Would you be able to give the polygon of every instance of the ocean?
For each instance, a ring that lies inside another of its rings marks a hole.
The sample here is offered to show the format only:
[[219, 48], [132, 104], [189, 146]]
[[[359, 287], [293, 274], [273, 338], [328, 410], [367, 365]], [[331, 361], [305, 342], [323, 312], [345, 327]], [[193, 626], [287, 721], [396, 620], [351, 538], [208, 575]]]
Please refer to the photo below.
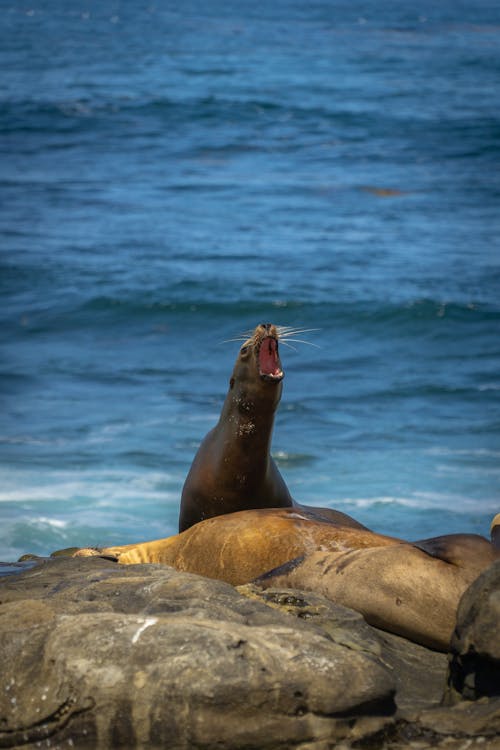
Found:
[[198, 444], [217, 420], [239, 344], [230, 340], [261, 322], [312, 329], [280, 353], [286, 374], [272, 451], [293, 496], [300, 502], [336, 507], [379, 532], [414, 539], [461, 531], [488, 535], [491, 518], [500, 508], [500, 6], [488, 0], [429, 2], [354, 0], [197, 1], [145, 0], [5, 0], [0, 11], [0, 81], [0, 289], [0, 560], [12, 561], [27, 552], [44, 555], [63, 547], [128, 543], [175, 534], [181, 488]]

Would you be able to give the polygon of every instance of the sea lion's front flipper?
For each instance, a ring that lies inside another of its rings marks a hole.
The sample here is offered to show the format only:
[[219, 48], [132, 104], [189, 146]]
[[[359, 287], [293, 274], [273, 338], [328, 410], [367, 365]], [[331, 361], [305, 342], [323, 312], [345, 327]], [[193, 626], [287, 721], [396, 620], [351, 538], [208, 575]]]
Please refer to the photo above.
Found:
[[95, 547], [85, 548], [71, 547], [52, 552], [49, 558], [66, 557], [98, 557], [109, 560], [114, 562], [118, 562], [118, 555], [114, 554], [112, 551]]
[[83, 550], [78, 547], [69, 547], [63, 549], [57, 550], [51, 553], [50, 556], [51, 558], [60, 557], [69, 557], [80, 556], [75, 553], [83, 552], [87, 553], [81, 556], [92, 556], [100, 554], [98, 548], [91, 548]]
[[302, 564], [306, 558], [305, 554], [296, 557], [286, 562], [285, 563], [267, 571], [256, 578], [251, 582], [258, 585], [265, 583], [267, 588], [270, 584], [270, 581], [279, 579], [280, 577], [288, 574]]

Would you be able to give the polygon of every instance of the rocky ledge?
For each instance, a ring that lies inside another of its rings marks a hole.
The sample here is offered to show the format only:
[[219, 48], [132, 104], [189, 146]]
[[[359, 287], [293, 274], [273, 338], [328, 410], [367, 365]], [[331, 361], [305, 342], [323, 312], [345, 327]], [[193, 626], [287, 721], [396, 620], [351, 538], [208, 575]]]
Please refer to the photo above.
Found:
[[236, 589], [227, 584], [156, 565], [121, 566], [99, 558], [59, 558], [42, 561], [20, 573], [0, 578], [0, 748], [125, 748], [297, 750], [439, 748], [490, 750], [500, 747], [500, 561], [484, 573], [464, 595], [449, 655], [438, 653], [368, 626], [360, 615], [313, 594], [288, 590], [260, 590], [250, 585]]

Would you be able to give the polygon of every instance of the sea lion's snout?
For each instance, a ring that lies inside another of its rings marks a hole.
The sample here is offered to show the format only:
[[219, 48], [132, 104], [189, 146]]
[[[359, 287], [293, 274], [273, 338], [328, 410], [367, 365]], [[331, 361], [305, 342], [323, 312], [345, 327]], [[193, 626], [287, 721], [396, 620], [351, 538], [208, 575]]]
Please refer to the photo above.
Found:
[[263, 338], [260, 343], [258, 352], [259, 374], [261, 378], [268, 381], [277, 382], [282, 381], [284, 374], [281, 364], [278, 351], [278, 339], [271, 335]]

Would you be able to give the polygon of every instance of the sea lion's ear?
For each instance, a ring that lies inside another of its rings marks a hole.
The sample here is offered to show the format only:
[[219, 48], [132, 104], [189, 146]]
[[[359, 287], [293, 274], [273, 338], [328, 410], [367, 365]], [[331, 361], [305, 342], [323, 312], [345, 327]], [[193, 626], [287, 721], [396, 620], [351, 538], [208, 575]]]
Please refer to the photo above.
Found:
[[234, 377], [231, 377], [230, 381], [229, 382], [230, 388], [231, 390], [234, 386], [235, 381]]

